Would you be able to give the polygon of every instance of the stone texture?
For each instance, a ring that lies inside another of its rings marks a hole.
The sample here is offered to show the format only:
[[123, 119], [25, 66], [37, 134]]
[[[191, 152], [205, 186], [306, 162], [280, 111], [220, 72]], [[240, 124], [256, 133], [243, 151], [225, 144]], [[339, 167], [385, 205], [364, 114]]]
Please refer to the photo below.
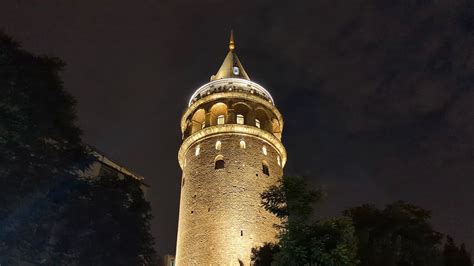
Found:
[[[260, 196], [268, 187], [277, 183], [283, 175], [283, 167], [286, 161], [286, 151], [280, 140], [283, 127], [282, 117], [274, 105], [250, 94], [230, 91], [216, 93], [200, 99], [191, 105], [184, 113], [181, 125], [184, 140], [181, 146], [178, 157], [183, 173], [181, 183], [180, 209], [176, 256], [176, 266], [207, 265], [251, 265], [251, 249], [260, 246], [266, 242], [274, 242], [278, 233], [274, 225], [280, 222], [278, 218], [263, 209]], [[224, 106], [225, 124], [217, 125], [213, 106]], [[236, 124], [236, 115], [243, 112], [243, 106], [245, 110], [245, 124]], [[223, 158], [225, 165], [223, 169], [215, 169], [216, 158]], [[257, 117], [262, 124], [262, 128], [257, 128], [254, 121]], [[198, 110], [203, 110], [198, 121], [194, 121]], [[264, 174], [263, 167], [264, 162], [268, 167], [269, 175]], [[245, 149], [240, 147], [241, 140], [245, 141]], [[216, 141], [221, 142], [220, 149], [216, 149]], [[195, 154], [199, 146], [199, 155]], [[264, 146], [267, 154], [262, 151]], [[206, 126], [201, 129], [203, 122]]]

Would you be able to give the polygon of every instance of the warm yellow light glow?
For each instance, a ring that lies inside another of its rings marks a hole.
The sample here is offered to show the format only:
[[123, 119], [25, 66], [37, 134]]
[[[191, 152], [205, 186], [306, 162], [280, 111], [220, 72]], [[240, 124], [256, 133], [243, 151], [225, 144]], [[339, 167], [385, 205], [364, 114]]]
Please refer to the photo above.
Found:
[[198, 156], [200, 153], [200, 147], [198, 144], [195, 149], [195, 156]]
[[213, 89], [218, 87], [227, 85], [232, 84], [235, 86], [241, 85], [239, 87], [244, 90], [253, 94], [258, 93], [263, 95], [270, 100], [267, 101], [273, 104], [274, 100], [268, 91], [260, 85], [252, 81], [239, 78], [226, 78], [222, 79], [219, 79], [205, 84], [200, 87], [193, 93], [188, 102], [188, 106], [191, 106], [196, 97], [200, 96], [209, 95]]
[[240, 148], [245, 149], [246, 148], [246, 144], [245, 141], [241, 140], [240, 143]]
[[184, 160], [187, 150], [200, 140], [214, 135], [228, 134], [235, 135], [244, 135], [247, 137], [258, 138], [262, 139], [278, 151], [278, 153], [281, 157], [281, 163], [283, 168], [286, 163], [287, 159], [287, 155], [286, 150], [280, 140], [272, 134], [266, 131], [257, 128], [253, 126], [233, 124], [223, 124], [225, 125], [207, 127], [191, 135], [184, 140], [180, 148], [178, 154], [178, 158], [181, 169], [183, 166]]
[[220, 125], [224, 124], [225, 123], [225, 119], [224, 115], [219, 115], [217, 119], [217, 124]]
[[[251, 249], [266, 243], [274, 243], [278, 234], [278, 226], [281, 222], [276, 216], [263, 210], [259, 203], [261, 193], [281, 179], [287, 158], [287, 153], [281, 141], [283, 126], [283, 118], [274, 104], [270, 93], [261, 86], [251, 81], [233, 50], [235, 46], [232, 36], [227, 56], [218, 72], [211, 76], [211, 81], [197, 89], [189, 100], [187, 108], [181, 118], [182, 144], [178, 152], [178, 161], [183, 171], [180, 198], [179, 220], [176, 250], [176, 266], [197, 265], [251, 265]], [[203, 154], [199, 153], [202, 144]], [[211, 150], [214, 143], [215, 150]]]
[[[278, 132], [282, 131], [284, 124], [282, 115], [274, 105], [265, 100], [260, 97], [254, 95], [241, 92], [237, 92], [224, 92], [214, 93], [208, 97], [202, 98], [192, 103], [192, 104], [186, 111], [183, 115], [181, 121], [181, 128], [182, 132], [184, 132], [189, 123], [189, 119], [197, 110], [201, 109], [202, 105], [209, 102], [213, 102], [219, 100], [225, 100], [230, 98], [235, 99], [241, 99], [247, 101], [251, 101], [262, 105], [270, 110], [275, 115], [279, 125]], [[214, 112], [216, 108], [211, 108], [211, 113], [216, 115], [222, 114], [226, 114], [226, 111], [220, 113]], [[206, 127], [210, 127], [209, 121], [207, 121]], [[215, 119], [213, 120], [211, 117], [211, 125], [213, 124]], [[198, 121], [200, 122], [205, 119]]]
[[244, 124], [244, 116], [241, 114], [237, 114], [237, 122], [236, 120], [237, 124]]

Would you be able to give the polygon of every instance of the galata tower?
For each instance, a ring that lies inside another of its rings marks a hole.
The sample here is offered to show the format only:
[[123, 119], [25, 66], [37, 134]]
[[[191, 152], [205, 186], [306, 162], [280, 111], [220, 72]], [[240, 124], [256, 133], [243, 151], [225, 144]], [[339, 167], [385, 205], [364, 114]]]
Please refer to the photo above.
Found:
[[183, 141], [179, 151], [178, 158], [182, 173], [179, 218], [176, 255], [176, 265], [180, 266], [251, 265], [251, 248], [260, 246], [266, 242], [275, 242], [277, 231], [273, 225], [279, 223], [279, 219], [262, 208], [260, 194], [270, 186], [276, 184], [282, 176], [287, 154], [281, 140], [283, 125], [283, 119], [268, 91], [260, 85], [250, 80], [235, 52], [235, 42], [231, 33], [228, 53], [217, 73], [211, 77], [210, 82], [197, 89], [191, 97], [181, 120], [181, 128]]

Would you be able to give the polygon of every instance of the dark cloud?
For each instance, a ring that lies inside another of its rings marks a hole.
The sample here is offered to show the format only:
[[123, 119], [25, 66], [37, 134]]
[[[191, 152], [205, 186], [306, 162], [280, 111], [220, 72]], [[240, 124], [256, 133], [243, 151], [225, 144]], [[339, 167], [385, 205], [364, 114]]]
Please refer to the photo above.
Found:
[[153, 226], [160, 253], [174, 252], [178, 210], [180, 172], [176, 158], [180, 142], [179, 120], [189, 95], [217, 70], [225, 54], [229, 28], [235, 28], [238, 55], [251, 78], [270, 89], [285, 119], [284, 142], [290, 154], [286, 173], [307, 175], [314, 183], [324, 184], [330, 192], [326, 202], [321, 205], [321, 215], [336, 214], [343, 208], [367, 202], [382, 204], [398, 199], [403, 199], [433, 210], [435, 225], [439, 230], [450, 234], [474, 248], [474, 214], [472, 206], [474, 185], [474, 75], [474, 5], [469, 0], [449, 1], [391, 1], [268, 1], [210, 1], [142, 1], [132, 4], [126, 1], [23, 1], [0, 5], [0, 21], [6, 30], [22, 41], [28, 50], [61, 56], [68, 64], [64, 77], [66, 85], [79, 101], [80, 122], [86, 133], [85, 139], [145, 176], [152, 186], [149, 197], [152, 202], [155, 218]]

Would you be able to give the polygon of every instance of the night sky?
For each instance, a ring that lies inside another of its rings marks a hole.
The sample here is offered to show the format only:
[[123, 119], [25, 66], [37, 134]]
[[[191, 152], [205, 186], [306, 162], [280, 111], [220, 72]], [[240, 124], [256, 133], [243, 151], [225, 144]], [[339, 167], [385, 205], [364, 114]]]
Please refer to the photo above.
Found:
[[471, 0], [419, 1], [372, 0], [360, 1], [335, 0], [321, 1], [159, 1], [7, 0], [0, 3], [0, 27], [20, 41], [28, 51], [61, 57], [67, 65], [63, 75], [65, 86], [78, 100], [79, 123], [84, 131], [84, 139], [127, 167], [144, 176], [150, 185], [149, 196], [155, 217], [152, 224], [159, 254], [174, 253], [178, 218], [180, 171], [177, 154], [181, 140], [180, 117], [191, 94], [217, 71], [226, 54], [229, 31], [234, 28], [238, 55], [251, 79], [269, 90], [285, 119], [283, 141], [288, 151], [286, 174], [305, 175], [315, 186], [323, 184], [329, 195], [318, 209], [319, 216], [340, 215], [341, 209], [371, 202], [379, 206], [400, 199], [432, 210], [435, 228], [467, 243], [470, 250], [474, 250], [474, 6]]

